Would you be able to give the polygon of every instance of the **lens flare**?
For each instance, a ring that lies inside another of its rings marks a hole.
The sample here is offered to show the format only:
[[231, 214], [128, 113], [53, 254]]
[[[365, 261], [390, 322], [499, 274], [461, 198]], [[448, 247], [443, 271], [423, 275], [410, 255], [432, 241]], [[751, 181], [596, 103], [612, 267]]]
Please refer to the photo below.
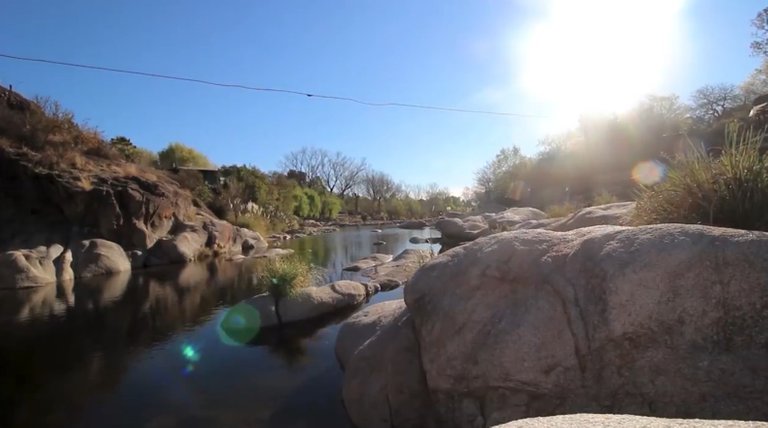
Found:
[[192, 362], [198, 362], [200, 359], [200, 354], [193, 346], [188, 344], [184, 344], [181, 349], [182, 355], [187, 361]]
[[643, 185], [651, 185], [656, 184], [662, 181], [666, 174], [666, 167], [661, 163], [657, 161], [644, 161], [637, 164], [633, 169], [631, 174], [634, 181]]
[[229, 309], [221, 320], [218, 326], [218, 332], [220, 340], [225, 344], [234, 346], [247, 344], [259, 333], [261, 321], [259, 311], [252, 306], [242, 301]]

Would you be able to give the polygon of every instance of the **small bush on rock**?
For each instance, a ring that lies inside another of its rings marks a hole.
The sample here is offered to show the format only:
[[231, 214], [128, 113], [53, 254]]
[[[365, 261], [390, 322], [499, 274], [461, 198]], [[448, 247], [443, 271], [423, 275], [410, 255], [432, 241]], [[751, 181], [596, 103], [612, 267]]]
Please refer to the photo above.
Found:
[[719, 157], [712, 158], [702, 150], [695, 150], [690, 154], [676, 158], [670, 166], [665, 179], [657, 185], [643, 188], [638, 196], [634, 219], [637, 224], [670, 223], [680, 223], [701, 224], [751, 230], [768, 230], [768, 157], [761, 153], [761, 145], [765, 134], [733, 128], [727, 131], [725, 147]]
[[258, 278], [258, 285], [263, 288], [273, 297], [275, 304], [275, 313], [279, 324], [282, 324], [282, 320], [279, 310], [279, 304], [281, 300], [294, 294], [299, 290], [308, 286], [312, 283], [313, 271], [312, 266], [307, 262], [295, 256], [268, 260], [261, 269]]

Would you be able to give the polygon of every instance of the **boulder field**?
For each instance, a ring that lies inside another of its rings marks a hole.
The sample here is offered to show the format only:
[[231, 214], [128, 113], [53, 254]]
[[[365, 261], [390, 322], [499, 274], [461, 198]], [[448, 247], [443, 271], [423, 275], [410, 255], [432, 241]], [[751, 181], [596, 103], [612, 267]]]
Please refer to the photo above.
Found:
[[527, 229], [543, 229], [563, 232], [596, 225], [629, 225], [631, 214], [635, 206], [635, 202], [622, 202], [584, 208], [577, 211], [566, 217], [560, 218], [547, 218], [547, 214], [537, 209], [528, 207], [513, 208], [494, 214], [485, 214], [463, 218], [441, 218], [435, 224], [435, 228], [442, 233], [441, 244], [444, 251], [485, 236], [504, 231]]
[[[594, 226], [563, 232], [540, 229], [524, 229], [495, 234], [447, 251], [419, 269], [404, 290], [404, 302], [374, 305], [357, 314], [341, 328], [336, 353], [344, 368], [343, 399], [351, 419], [358, 427], [490, 427], [528, 418], [580, 413], [611, 413], [673, 418], [692, 418], [722, 420], [768, 420], [768, 233], [689, 225], [668, 224], [638, 227]], [[572, 422], [513, 423], [509, 426], [587, 426], [584, 417], [575, 416]], [[633, 426], [636, 417], [618, 416], [598, 426]], [[579, 216], [570, 216], [572, 226]]]

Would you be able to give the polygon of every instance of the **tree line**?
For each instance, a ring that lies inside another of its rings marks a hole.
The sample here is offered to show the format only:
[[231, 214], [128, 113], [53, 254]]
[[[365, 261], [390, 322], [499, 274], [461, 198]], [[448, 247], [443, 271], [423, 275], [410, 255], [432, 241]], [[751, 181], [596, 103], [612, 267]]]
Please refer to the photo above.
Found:
[[449, 190], [434, 183], [424, 186], [399, 183], [391, 175], [372, 168], [365, 159], [357, 159], [341, 153], [315, 147], [305, 147], [288, 153], [282, 158], [279, 171], [265, 172], [254, 166], [242, 165], [227, 165], [217, 168], [221, 183], [206, 182], [200, 172], [187, 170], [182, 167], [214, 168], [213, 163], [202, 153], [179, 142], [173, 142], [156, 154], [136, 146], [127, 137], [120, 136], [110, 139], [110, 145], [128, 161], [173, 171], [178, 182], [219, 216], [242, 226], [262, 231], [291, 229], [301, 219], [334, 220], [342, 213], [364, 220], [392, 220], [438, 216], [450, 210], [466, 210], [469, 206], [464, 200], [450, 194]]

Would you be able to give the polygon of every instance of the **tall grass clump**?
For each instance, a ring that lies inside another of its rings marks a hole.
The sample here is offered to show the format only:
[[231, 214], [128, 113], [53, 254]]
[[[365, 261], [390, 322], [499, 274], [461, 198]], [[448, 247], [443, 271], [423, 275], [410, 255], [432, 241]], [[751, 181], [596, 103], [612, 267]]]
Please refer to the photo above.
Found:
[[262, 267], [258, 276], [258, 285], [267, 291], [271, 295], [274, 300], [275, 311], [279, 326], [282, 325], [282, 319], [279, 307], [281, 301], [286, 298], [294, 294], [298, 291], [311, 285], [315, 273], [311, 265], [307, 261], [303, 260], [296, 256], [289, 256], [273, 259], [269, 259]]
[[719, 157], [711, 157], [703, 150], [693, 150], [690, 154], [676, 158], [669, 167], [666, 179], [656, 185], [642, 188], [638, 195], [634, 218], [636, 224], [673, 223], [701, 224], [751, 230], [768, 230], [768, 157], [760, 152], [765, 133], [736, 127], [727, 129], [725, 146]]

